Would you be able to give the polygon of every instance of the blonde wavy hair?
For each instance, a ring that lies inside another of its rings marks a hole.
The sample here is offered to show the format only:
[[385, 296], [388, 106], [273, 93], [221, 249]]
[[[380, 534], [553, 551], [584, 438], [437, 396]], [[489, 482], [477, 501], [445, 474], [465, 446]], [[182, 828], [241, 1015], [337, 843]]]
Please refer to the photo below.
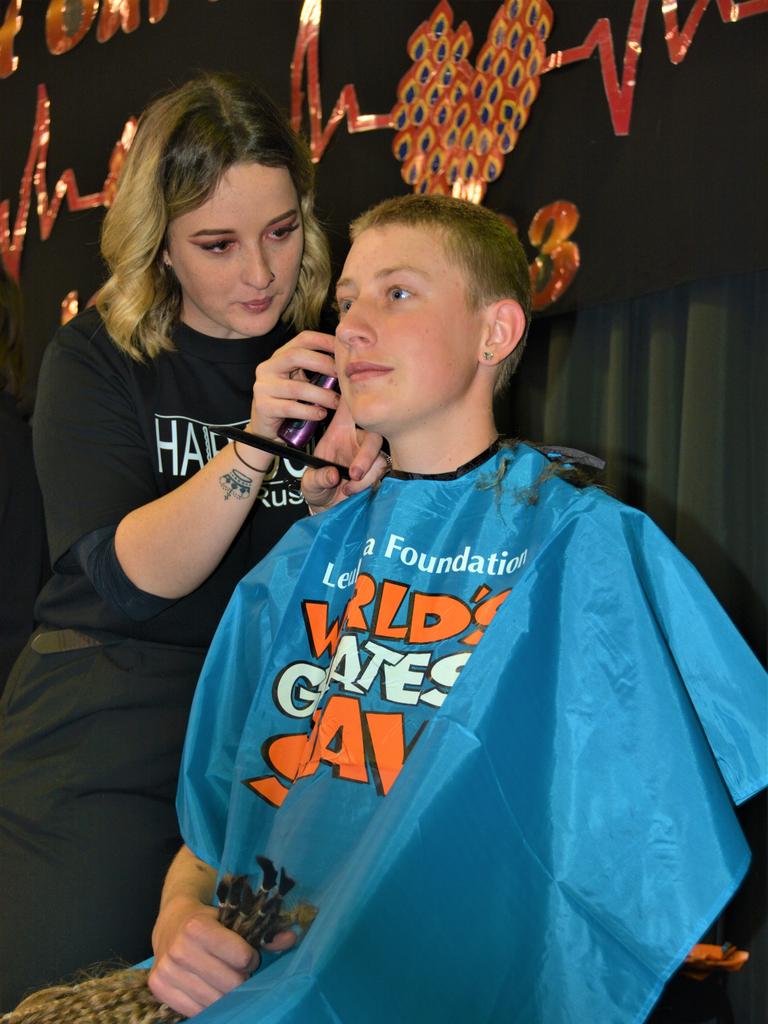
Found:
[[330, 262], [326, 238], [313, 210], [314, 169], [306, 145], [292, 130], [281, 112], [259, 87], [236, 76], [222, 73], [205, 73], [150, 104], [141, 117], [122, 172], [115, 199], [103, 222], [100, 248], [111, 274], [95, 302], [114, 343], [137, 361], [175, 348], [170, 335], [180, 315], [182, 293], [174, 273], [162, 263], [168, 225], [172, 220], [199, 207], [211, 196], [225, 172], [236, 163], [252, 163], [288, 169], [299, 199], [303, 223], [304, 247], [296, 291], [281, 317], [299, 330], [317, 325], [330, 282]]

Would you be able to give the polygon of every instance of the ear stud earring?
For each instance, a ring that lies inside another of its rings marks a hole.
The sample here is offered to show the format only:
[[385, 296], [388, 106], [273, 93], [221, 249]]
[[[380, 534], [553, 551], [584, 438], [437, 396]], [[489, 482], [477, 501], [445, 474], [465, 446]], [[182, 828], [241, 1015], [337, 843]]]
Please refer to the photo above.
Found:
[[483, 358], [487, 361], [493, 359], [493, 352], [488, 351], [484, 351], [486, 352], [483, 352]]

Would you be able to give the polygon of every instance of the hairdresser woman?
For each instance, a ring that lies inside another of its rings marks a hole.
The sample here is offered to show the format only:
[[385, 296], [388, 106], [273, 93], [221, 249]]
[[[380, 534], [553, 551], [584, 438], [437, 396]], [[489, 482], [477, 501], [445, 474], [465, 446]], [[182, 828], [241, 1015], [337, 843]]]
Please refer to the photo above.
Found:
[[[179, 844], [174, 807], [177, 768], [190, 700], [207, 646], [234, 586], [306, 509], [299, 490], [300, 465], [225, 442], [214, 427], [230, 423], [273, 438], [283, 417], [328, 418], [339, 402], [337, 394], [310, 384], [302, 371], [333, 372], [333, 338], [316, 331], [330, 273], [325, 241], [312, 210], [313, 171], [307, 152], [270, 101], [254, 87], [227, 76], [207, 74], [153, 103], [142, 116], [101, 240], [110, 275], [93, 309], [60, 329], [46, 353], [35, 410], [35, 453], [44, 499], [54, 576], [41, 593], [35, 612], [40, 628], [23, 651], [9, 679], [0, 717], [0, 870], [4, 892], [0, 914], [0, 1010], [11, 1008], [24, 991], [111, 956], [134, 961], [146, 956], [163, 876]], [[346, 491], [361, 489], [379, 471], [378, 439], [342, 433], [340, 415], [330, 429], [356, 480]], [[320, 504], [340, 496], [320, 487], [320, 473], [306, 500]]]

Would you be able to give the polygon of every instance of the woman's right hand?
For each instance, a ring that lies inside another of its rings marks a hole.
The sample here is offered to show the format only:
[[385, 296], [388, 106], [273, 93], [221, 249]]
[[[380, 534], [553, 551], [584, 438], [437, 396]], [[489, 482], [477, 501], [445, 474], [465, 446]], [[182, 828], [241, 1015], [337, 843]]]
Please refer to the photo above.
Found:
[[246, 430], [274, 439], [281, 422], [286, 419], [313, 420], [321, 422], [339, 406], [339, 395], [331, 389], [316, 386], [308, 381], [308, 374], [319, 373], [328, 376], [336, 376], [336, 369], [333, 354], [335, 339], [332, 335], [314, 331], [303, 331], [257, 367], [253, 392], [250, 421]]

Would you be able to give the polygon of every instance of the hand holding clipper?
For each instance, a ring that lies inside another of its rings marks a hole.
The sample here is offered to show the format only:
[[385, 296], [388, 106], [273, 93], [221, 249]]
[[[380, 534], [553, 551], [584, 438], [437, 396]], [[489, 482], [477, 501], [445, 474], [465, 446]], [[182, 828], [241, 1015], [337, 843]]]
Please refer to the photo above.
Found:
[[[315, 433], [320, 421], [293, 419], [285, 419], [277, 430], [277, 437], [296, 448], [303, 448]], [[309, 382], [319, 387], [331, 389], [339, 392], [338, 380], [335, 376], [325, 375], [321, 373], [308, 374]]]

